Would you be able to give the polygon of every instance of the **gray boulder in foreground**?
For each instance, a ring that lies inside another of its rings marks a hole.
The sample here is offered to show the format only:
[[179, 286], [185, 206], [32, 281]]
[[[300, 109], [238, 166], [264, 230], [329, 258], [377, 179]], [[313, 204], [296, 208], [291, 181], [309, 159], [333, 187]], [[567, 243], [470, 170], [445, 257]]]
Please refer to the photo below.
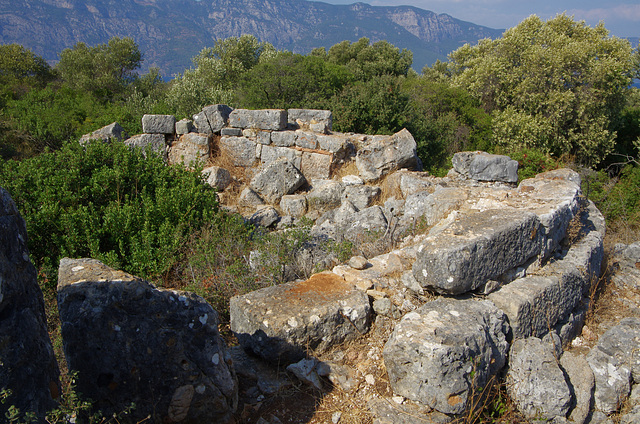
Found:
[[540, 233], [540, 223], [535, 214], [521, 211], [493, 209], [461, 216], [446, 229], [434, 236], [429, 237], [418, 247], [417, 258], [413, 266], [413, 275], [422, 287], [431, 289], [440, 293], [459, 294], [473, 290], [507, 271], [520, 265], [539, 254], [541, 248]]
[[493, 181], [511, 183], [516, 183], [518, 180], [517, 169], [518, 171], [518, 162], [502, 155], [496, 155], [483, 152], [461, 152], [454, 154], [452, 161], [453, 169], [460, 174], [468, 178], [479, 181]]
[[200, 297], [192, 293], [170, 290], [158, 290], [146, 281], [108, 267], [99, 261], [91, 259], [65, 259], [61, 260], [59, 271], [58, 298], [64, 349], [69, 369], [77, 371], [77, 392], [94, 400], [94, 410], [101, 410], [105, 416], [121, 412], [133, 402], [137, 405], [127, 418], [138, 423], [150, 415], [152, 422], [225, 423], [230, 421], [237, 405], [237, 382], [226, 347], [218, 331], [218, 314]]
[[0, 187], [0, 389], [8, 389], [13, 393], [0, 404], [0, 417], [4, 417], [9, 407], [14, 406], [24, 413], [34, 413], [40, 422], [44, 422], [45, 413], [57, 406], [56, 399], [60, 396], [59, 371], [47, 329], [43, 296], [37, 281], [37, 273], [29, 258], [25, 224], [8, 192]]
[[570, 409], [572, 399], [571, 392], [563, 372], [558, 363], [552, 344], [534, 337], [524, 339], [518, 339], [512, 344], [509, 356], [509, 370], [507, 376], [507, 389], [510, 396], [515, 402], [519, 410], [529, 419], [537, 419], [548, 420], [558, 417], [565, 417]]
[[230, 302], [230, 317], [231, 329], [245, 349], [271, 362], [283, 364], [296, 361], [304, 358], [308, 349], [322, 351], [348, 340], [356, 339], [368, 331], [371, 318], [371, 309], [368, 296], [333, 273], [326, 272], [315, 275], [303, 282], [286, 283], [261, 289], [241, 296], [234, 296]]
[[116, 121], [111, 124], [97, 130], [91, 133], [83, 135], [78, 142], [82, 145], [86, 144], [89, 140], [99, 140], [103, 142], [122, 141], [128, 137], [127, 133], [124, 130]]
[[447, 414], [460, 414], [466, 410], [473, 396], [473, 390], [481, 388], [505, 366], [509, 345], [507, 341], [509, 326], [505, 315], [488, 301], [463, 300], [439, 298], [404, 316], [396, 326], [383, 351], [384, 362], [393, 392]]
[[266, 201], [271, 204], [278, 204], [284, 195], [292, 194], [307, 181], [299, 170], [286, 158], [280, 158], [270, 164], [257, 174], [250, 182], [250, 187], [262, 197]]

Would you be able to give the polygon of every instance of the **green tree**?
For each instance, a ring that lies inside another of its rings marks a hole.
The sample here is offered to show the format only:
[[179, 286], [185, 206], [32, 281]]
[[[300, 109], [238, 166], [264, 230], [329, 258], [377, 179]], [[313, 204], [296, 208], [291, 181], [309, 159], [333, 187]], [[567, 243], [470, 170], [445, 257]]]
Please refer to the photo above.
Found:
[[2, 85], [3, 89], [12, 91], [14, 95], [18, 96], [32, 88], [37, 87], [41, 88], [54, 78], [54, 74], [52, 70], [45, 60], [31, 51], [18, 44], [6, 44], [0, 46], [0, 85]]
[[453, 84], [470, 90], [494, 116], [493, 125], [495, 141], [507, 149], [534, 148], [556, 155], [570, 154], [583, 164], [597, 164], [614, 148], [615, 134], [611, 129], [612, 119], [617, 116], [624, 105], [624, 99], [634, 73], [634, 55], [629, 42], [609, 35], [602, 23], [592, 28], [563, 14], [545, 22], [533, 15], [505, 32], [503, 37], [495, 40], [485, 39], [475, 46], [465, 45], [451, 54], [449, 64]]
[[[410, 70], [413, 60], [413, 56], [412, 52], [406, 49], [401, 50], [391, 44], [387, 41], [380, 41], [370, 44], [369, 38], [362, 38], [356, 42], [352, 43], [346, 40], [331, 47], [326, 55], [327, 59], [333, 63], [345, 66], [354, 73], [357, 78], [364, 80], [383, 75], [406, 76]], [[324, 55], [324, 51], [316, 49], [311, 53], [320, 57]]]
[[93, 94], [99, 99], [106, 101], [123, 98], [128, 88], [137, 78], [137, 70], [142, 62], [142, 55], [136, 43], [129, 37], [122, 38], [112, 37], [108, 43], [90, 47], [83, 43], [78, 43], [72, 48], [63, 50], [60, 55], [60, 60], [56, 68], [65, 84], [73, 89], [89, 92]]
[[168, 93], [169, 101], [173, 106], [178, 117], [185, 117], [197, 112], [204, 106], [217, 103], [230, 104], [234, 102], [236, 86], [245, 73], [262, 61], [275, 56], [276, 50], [270, 43], [260, 42], [252, 35], [244, 35], [240, 37], [233, 37], [217, 40], [214, 46], [203, 49], [193, 60], [194, 67], [188, 70], [174, 80]]
[[333, 64], [318, 56], [305, 56], [288, 52], [281, 52], [273, 57], [260, 63], [246, 73], [239, 86], [239, 102], [243, 107], [254, 108], [322, 108], [327, 106], [330, 98], [339, 92], [349, 82], [353, 80], [353, 76], [345, 67]]

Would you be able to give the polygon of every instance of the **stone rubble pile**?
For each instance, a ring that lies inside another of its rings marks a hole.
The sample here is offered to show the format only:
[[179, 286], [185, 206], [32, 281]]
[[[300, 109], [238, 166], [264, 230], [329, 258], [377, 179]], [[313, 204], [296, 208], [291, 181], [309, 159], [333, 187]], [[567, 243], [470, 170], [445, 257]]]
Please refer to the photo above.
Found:
[[[604, 220], [598, 209], [581, 195], [579, 174], [567, 169], [546, 172], [517, 183], [517, 163], [505, 156], [466, 151], [453, 156], [453, 168], [446, 177], [434, 177], [421, 172], [415, 142], [406, 129], [390, 137], [331, 133], [331, 112], [293, 109], [250, 111], [212, 104], [188, 121], [150, 114], [143, 119], [144, 134], [124, 141], [130, 145], [161, 150], [169, 163], [210, 165], [211, 155], [224, 154], [234, 166], [246, 168], [246, 179], [236, 207], [247, 209], [250, 221], [261, 226], [293, 225], [303, 217], [313, 221], [312, 237], [353, 242], [362, 254], [309, 278], [269, 287], [230, 299], [230, 326], [240, 345], [228, 350], [219, 333], [217, 313], [197, 295], [156, 288], [144, 281], [91, 259], [65, 259], [60, 263], [58, 297], [65, 354], [70, 368], [79, 371], [78, 388], [109, 413], [123, 410], [131, 400], [140, 406], [131, 418], [134, 422], [150, 414], [155, 422], [230, 422], [242, 415], [237, 393], [257, 404], [293, 384], [280, 370], [320, 391], [329, 383], [350, 394], [376, 384], [376, 376], [346, 364], [344, 347], [378, 332], [384, 335], [383, 343], [358, 354], [372, 366], [387, 372], [394, 408], [377, 396], [367, 402], [375, 423], [405, 423], [411, 415], [435, 422], [450, 422], [469, 412], [486, 386], [505, 380], [511, 397], [524, 417], [535, 421], [609, 423], [611, 414], [619, 414], [620, 423], [639, 422], [640, 402], [640, 243], [614, 248], [612, 282], [637, 316], [613, 324], [592, 349], [563, 350], [580, 344], [592, 290], [600, 276], [604, 255]], [[41, 294], [30, 289], [10, 289], [35, 278], [24, 249], [24, 229], [8, 196], [3, 194], [6, 216], [2, 237], [18, 250], [5, 252], [0, 295], [1, 325], [15, 325], [11, 312], [12, 290], [33, 292], [34, 323], [43, 323]], [[42, 368], [27, 378], [50, 390], [49, 397], [31, 404], [39, 414], [51, 407], [57, 382], [57, 368]], [[230, 170], [211, 165], [203, 170], [208, 182], [222, 191], [233, 183]], [[116, 139], [113, 127], [86, 137]], [[43, 354], [51, 350], [45, 331], [38, 342]], [[311, 261], [331, 264], [331, 258], [309, 255]], [[354, 175], [335, 174], [343, 166]]]

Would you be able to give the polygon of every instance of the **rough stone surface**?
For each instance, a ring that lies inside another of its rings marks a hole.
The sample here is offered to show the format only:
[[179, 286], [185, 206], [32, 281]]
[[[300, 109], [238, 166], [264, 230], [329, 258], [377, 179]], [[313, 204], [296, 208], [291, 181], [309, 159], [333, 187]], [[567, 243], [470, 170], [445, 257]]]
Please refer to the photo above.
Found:
[[271, 204], [278, 204], [284, 195], [292, 194], [307, 181], [299, 170], [286, 158], [280, 158], [266, 167], [253, 178], [250, 183], [250, 187], [254, 190], [266, 201]]
[[305, 149], [317, 149], [318, 145], [316, 133], [306, 131], [296, 130], [295, 133], [295, 146]]
[[620, 361], [597, 344], [587, 355], [586, 359], [593, 372], [595, 379], [595, 389], [594, 393], [595, 407], [600, 411], [609, 414], [615, 412], [620, 408], [630, 392], [631, 372], [628, 366]]
[[356, 338], [368, 332], [371, 311], [368, 296], [363, 292], [346, 283], [343, 279], [332, 273], [328, 272], [314, 275], [307, 281], [296, 283], [287, 283], [258, 290], [242, 296], [232, 297], [230, 304], [231, 328], [244, 348], [269, 361], [282, 364], [297, 361], [305, 357], [308, 348], [321, 352], [334, 345]]
[[238, 198], [238, 205], [244, 207], [250, 207], [248, 208], [264, 205], [265, 203], [261, 197], [254, 191], [250, 187], [245, 187], [240, 194]]
[[468, 194], [462, 189], [452, 187], [450, 188], [437, 187], [433, 193], [426, 191], [421, 191], [408, 195], [404, 204], [404, 212], [402, 221], [404, 225], [419, 224], [421, 220], [425, 225], [432, 226], [444, 218], [452, 211], [458, 208], [462, 203], [468, 199]]
[[445, 414], [461, 414], [473, 396], [472, 390], [483, 387], [493, 375], [497, 374], [505, 364], [508, 347], [507, 336], [509, 328], [505, 315], [489, 302], [441, 298], [430, 302], [413, 312], [407, 313], [396, 326], [383, 351], [384, 361], [394, 393], [429, 406]]
[[165, 160], [167, 160], [167, 148], [164, 134], [138, 134], [124, 141], [125, 144], [132, 148], [136, 148], [141, 149], [145, 157], [147, 149], [157, 153]]
[[573, 399], [570, 412], [568, 417], [570, 421], [579, 424], [584, 424], [589, 415], [593, 402], [593, 398], [592, 394], [595, 386], [595, 381], [593, 373], [587, 362], [585, 356], [568, 351], [563, 353], [560, 359], [560, 364], [567, 376]]
[[287, 215], [291, 216], [295, 218], [299, 218], [305, 215], [307, 211], [307, 200], [305, 196], [301, 195], [283, 195], [280, 201], [280, 207], [283, 213]]
[[540, 222], [534, 214], [519, 211], [499, 210], [488, 210], [462, 216], [443, 231], [432, 237], [427, 238], [419, 247], [416, 261], [413, 266], [414, 277], [425, 288], [429, 288], [441, 293], [458, 294], [474, 290], [508, 270], [522, 264], [540, 252]]
[[310, 209], [325, 211], [341, 206], [345, 186], [339, 182], [330, 180], [312, 180], [312, 190], [306, 195]]
[[301, 170], [306, 179], [325, 179], [331, 176], [333, 161], [332, 156], [327, 154], [307, 152], [303, 152], [301, 156]]
[[229, 171], [223, 168], [215, 166], [211, 166], [203, 169], [202, 173], [205, 177], [208, 184], [216, 188], [221, 191], [228, 187], [232, 180]]
[[43, 296], [37, 281], [37, 273], [29, 258], [25, 224], [8, 192], [0, 187], [0, 389], [9, 389], [13, 394], [0, 404], [0, 416], [5, 417], [8, 407], [13, 405], [23, 413], [33, 412], [42, 423], [46, 413], [58, 405], [54, 399], [60, 396], [59, 371], [47, 329]]
[[247, 167], [251, 167], [255, 165], [256, 159], [256, 142], [246, 137], [229, 137], [225, 136], [220, 139], [219, 143], [220, 151], [231, 159], [234, 166]]
[[358, 185], [347, 185], [344, 189], [343, 198], [349, 200], [357, 209], [361, 210], [368, 207], [380, 196], [381, 190], [378, 186]]
[[176, 125], [176, 121], [175, 116], [171, 115], [153, 115], [145, 114], [142, 118], [142, 124], [143, 132], [150, 134], [174, 134]]
[[309, 359], [303, 359], [297, 363], [291, 364], [286, 368], [289, 372], [293, 373], [298, 379], [306, 384], [310, 385], [314, 387], [319, 390], [322, 390], [322, 384], [320, 380], [320, 377], [317, 372], [318, 361], [314, 357]]
[[259, 208], [249, 219], [249, 222], [254, 225], [259, 226], [265, 227], [269, 227], [276, 223], [280, 217], [277, 211], [273, 207], [269, 206]]
[[383, 210], [380, 206], [373, 206], [354, 213], [348, 225], [344, 227], [344, 237], [349, 240], [355, 243], [365, 243], [372, 242], [381, 237], [385, 232], [388, 226], [387, 220]]
[[168, 151], [168, 160], [170, 164], [176, 164], [180, 163], [191, 167], [193, 164], [204, 163], [208, 160], [210, 153], [210, 139], [207, 135], [195, 133], [189, 133], [181, 136], [178, 140], [173, 142]]
[[185, 118], [178, 121], [176, 122], [175, 127], [175, 133], [178, 135], [183, 135], [191, 132], [195, 132], [196, 130], [192, 120], [190, 120]]
[[237, 382], [226, 347], [218, 331], [218, 314], [203, 299], [192, 293], [157, 289], [147, 282], [120, 271], [116, 271], [93, 259], [65, 259], [60, 262], [58, 285], [58, 301], [65, 355], [70, 369], [79, 372], [76, 379], [78, 392], [94, 400], [94, 408], [103, 412], [107, 416], [122, 411], [133, 401], [136, 405], [129, 418], [135, 423], [150, 415], [153, 422], [185, 422], [192, 423], [229, 422], [237, 404]]
[[263, 165], [266, 166], [283, 157], [288, 159], [296, 168], [300, 169], [301, 167], [302, 152], [290, 148], [274, 146], [270, 145], [265, 145], [267, 146], [262, 146], [261, 151], [260, 159]]
[[510, 396], [516, 403], [520, 411], [529, 419], [541, 419], [548, 420], [558, 417], [565, 417], [570, 409], [572, 397], [570, 389], [565, 379], [564, 373], [559, 366], [554, 347], [550, 343], [544, 342], [538, 338], [532, 337], [525, 339], [516, 339], [512, 345], [509, 356], [509, 370], [507, 376], [507, 389]]
[[506, 156], [490, 154], [483, 152], [461, 152], [454, 154], [452, 161], [453, 169], [460, 174], [468, 178], [480, 181], [497, 181], [509, 183], [516, 183], [518, 180], [517, 169], [518, 171], [518, 162]]
[[615, 326], [603, 334], [598, 341], [598, 347], [609, 354], [615, 357], [621, 364], [625, 364], [631, 371], [631, 376], [634, 382], [640, 382], [640, 317], [633, 317], [623, 319]]
[[284, 147], [289, 147], [295, 145], [295, 132], [291, 131], [273, 131], [271, 134], [271, 140], [275, 146]]
[[116, 122], [115, 122], [91, 133], [83, 135], [78, 142], [82, 145], [86, 144], [90, 140], [99, 140], [105, 142], [118, 141], [122, 141], [128, 138], [127, 134], [121, 126]]
[[220, 135], [225, 136], [232, 136], [239, 137], [243, 136], [243, 130], [239, 128], [222, 128], [220, 131]]
[[376, 180], [392, 171], [402, 168], [415, 168], [418, 164], [418, 159], [416, 151], [417, 145], [412, 135], [405, 128], [399, 132], [391, 136], [376, 136], [359, 150], [356, 155], [356, 164], [360, 176], [366, 181]]
[[604, 255], [602, 234], [592, 231], [582, 240], [570, 248], [561, 259], [549, 264], [534, 275], [529, 275], [514, 281], [489, 294], [489, 299], [505, 312], [509, 318], [515, 338], [523, 338], [531, 336], [542, 337], [559, 322], [568, 318], [572, 311], [584, 302], [593, 278], [599, 276], [600, 264]]
[[285, 129], [287, 125], [287, 113], [285, 110], [275, 109], [253, 110], [241, 109], [234, 109], [229, 115], [229, 126], [237, 128], [252, 128], [266, 130], [273, 130], [277, 131]]
[[300, 129], [314, 129], [318, 132], [332, 131], [332, 112], [328, 110], [298, 109], [288, 109], [288, 119], [289, 123], [297, 125]]
[[198, 132], [206, 134], [216, 134], [220, 132], [222, 128], [226, 126], [228, 122], [230, 113], [232, 112], [232, 108], [226, 105], [217, 104], [215, 105], [210, 105], [203, 108], [203, 110], [194, 116], [194, 124]]

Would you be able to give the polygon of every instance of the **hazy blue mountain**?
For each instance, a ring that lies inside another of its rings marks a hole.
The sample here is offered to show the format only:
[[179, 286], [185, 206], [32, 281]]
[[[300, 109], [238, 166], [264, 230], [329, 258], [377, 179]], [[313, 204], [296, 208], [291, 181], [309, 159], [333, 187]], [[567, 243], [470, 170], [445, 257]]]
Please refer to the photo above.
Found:
[[466, 43], [476, 43], [479, 39], [500, 37], [503, 32], [459, 20], [450, 16], [408, 6], [390, 7], [377, 7], [366, 4], [338, 5], [300, 0], [22, 0], [0, 0], [0, 43], [21, 43], [49, 61], [55, 61], [62, 50], [81, 41], [91, 45], [105, 42], [113, 36], [130, 36], [137, 42], [144, 54], [144, 67], [158, 66], [165, 76], [180, 72], [191, 65], [190, 59], [204, 47], [213, 45], [216, 39], [248, 33], [273, 44], [278, 48], [306, 54], [313, 48], [331, 46], [345, 39], [355, 41], [364, 36], [374, 41], [387, 40], [398, 47], [410, 49], [414, 54], [414, 68], [419, 70], [426, 64], [431, 64], [437, 59], [445, 59], [449, 52]]

